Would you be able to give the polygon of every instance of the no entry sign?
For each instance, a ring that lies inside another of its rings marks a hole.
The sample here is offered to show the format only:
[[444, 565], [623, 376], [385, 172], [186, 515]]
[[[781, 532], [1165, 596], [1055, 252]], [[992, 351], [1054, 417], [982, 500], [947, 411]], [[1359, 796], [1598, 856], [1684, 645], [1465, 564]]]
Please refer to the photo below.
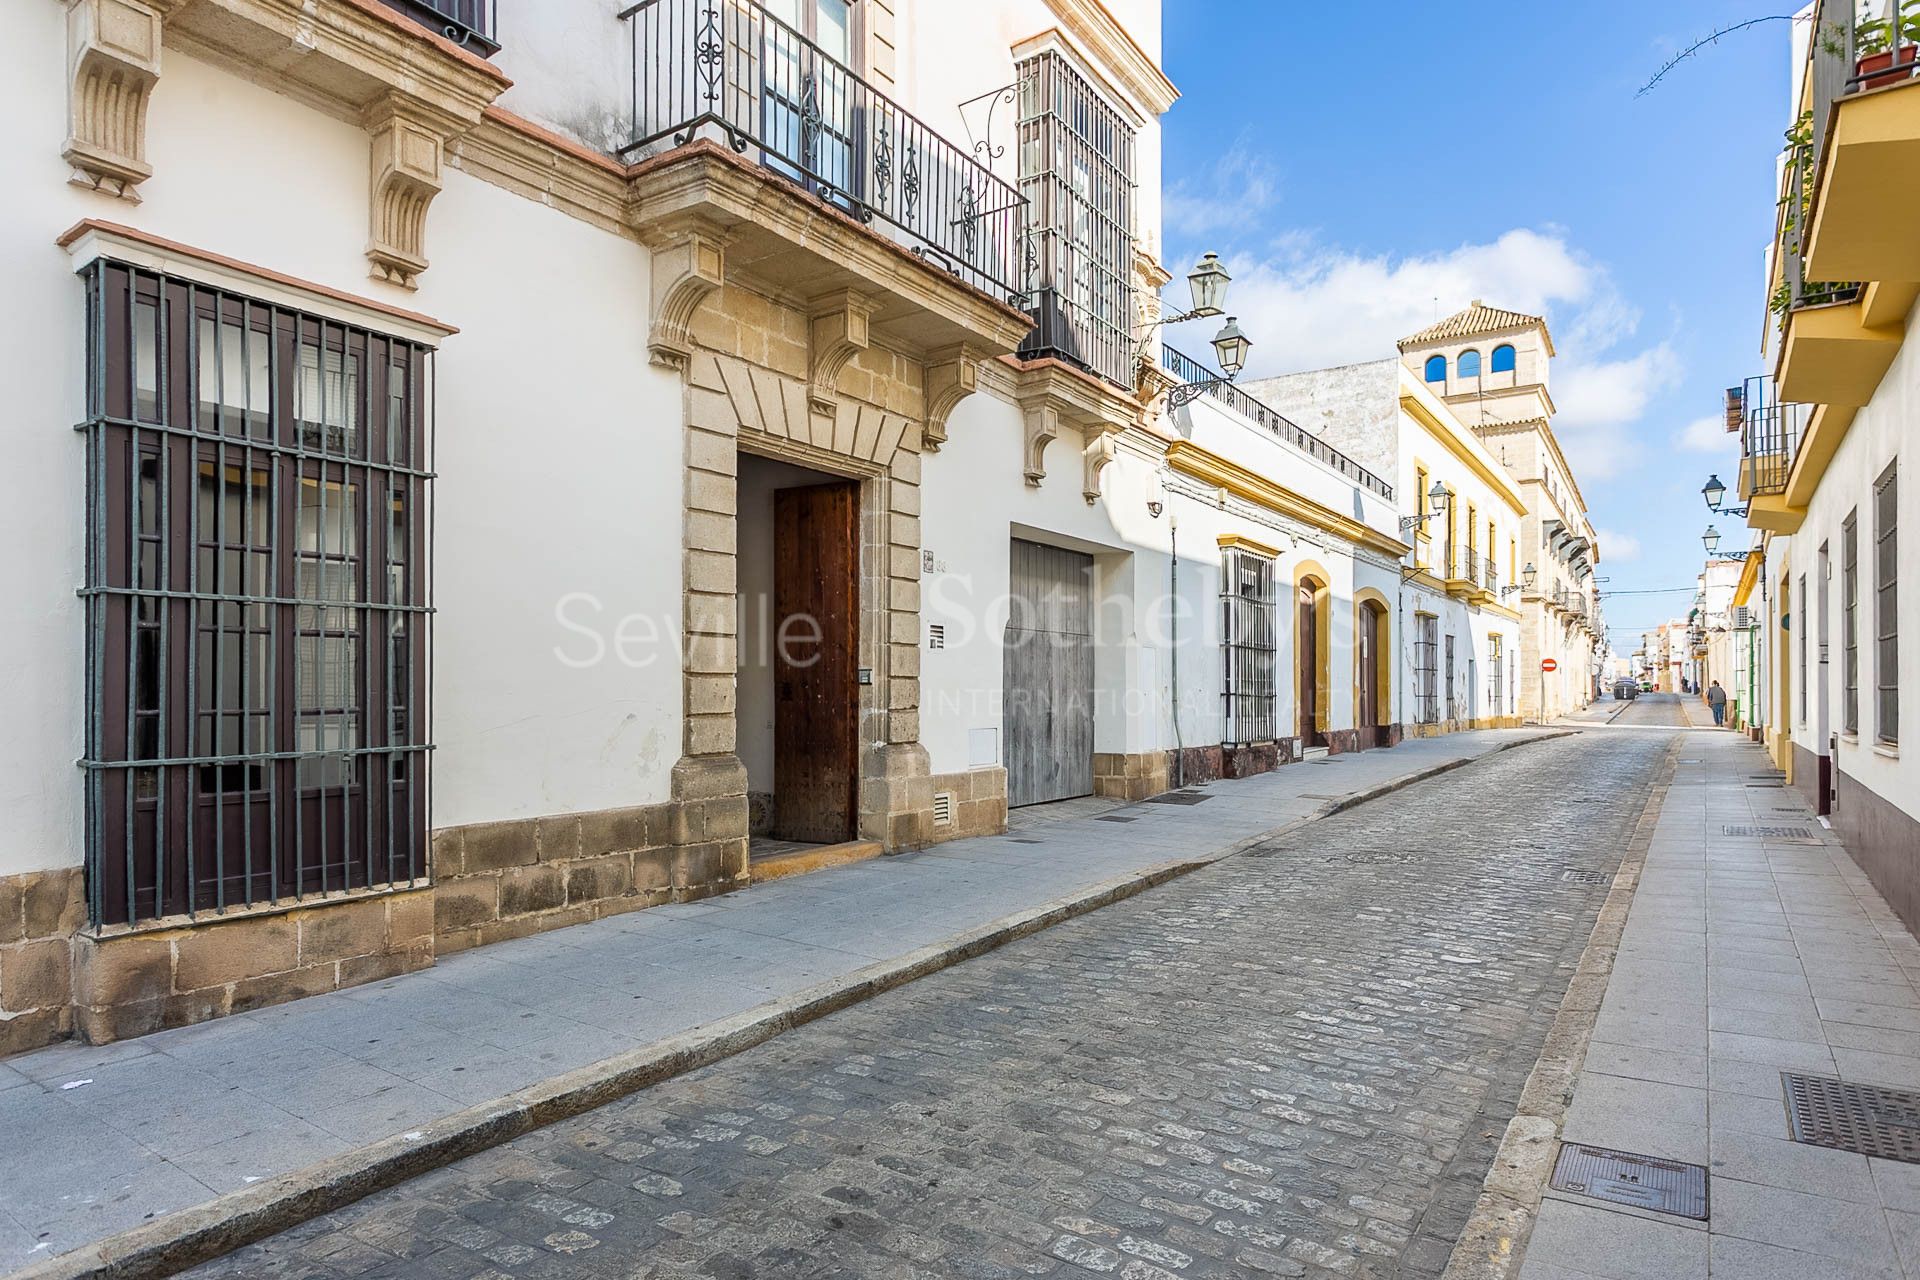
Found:
[[1552, 658], [1547, 658], [1542, 660], [1540, 669], [1544, 672], [1552, 672], [1557, 670], [1558, 666], [1557, 660]]

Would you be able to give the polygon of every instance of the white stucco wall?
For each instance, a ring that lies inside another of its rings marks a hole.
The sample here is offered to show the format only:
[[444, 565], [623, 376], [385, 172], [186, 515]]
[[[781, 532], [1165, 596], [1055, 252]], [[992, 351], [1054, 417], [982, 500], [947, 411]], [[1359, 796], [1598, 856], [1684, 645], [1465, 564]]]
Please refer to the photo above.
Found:
[[[1768, 576], [1777, 584], [1781, 565], [1788, 565], [1794, 586], [1792, 629], [1785, 656], [1793, 688], [1800, 688], [1799, 637], [1803, 625], [1814, 642], [1808, 657], [1806, 715], [1802, 717], [1797, 692], [1792, 699], [1792, 735], [1798, 745], [1819, 755], [1828, 749], [1821, 731], [1820, 697], [1825, 693], [1829, 731], [1840, 734], [1837, 765], [1849, 778], [1910, 814], [1920, 813], [1920, 763], [1912, 741], [1920, 731], [1920, 698], [1909, 691], [1920, 687], [1920, 652], [1913, 639], [1920, 635], [1920, 589], [1910, 588], [1911, 566], [1920, 563], [1920, 460], [1912, 452], [1913, 424], [1920, 419], [1920, 342], [1905, 343], [1869, 403], [1859, 411], [1809, 502], [1805, 521], [1791, 539], [1774, 538], [1769, 554]], [[1874, 485], [1890, 463], [1900, 463], [1898, 506], [1899, 589], [1897, 601], [1902, 720], [1906, 722], [1904, 749], [1877, 743], [1878, 617], [1874, 586]], [[1859, 733], [1850, 737], [1843, 732], [1842, 528], [1849, 513], [1856, 513], [1859, 542]], [[1820, 667], [1812, 653], [1819, 636], [1818, 600], [1819, 547], [1829, 547], [1831, 576], [1825, 625], [1831, 647], [1824, 692], [1817, 681]], [[1808, 616], [1803, 618], [1798, 585], [1802, 574], [1808, 578]]]
[[[83, 289], [54, 237], [81, 218], [98, 217], [328, 287], [427, 313], [462, 329], [440, 349], [436, 404], [434, 708], [436, 826], [663, 800], [677, 754], [680, 396], [677, 380], [645, 362], [648, 255], [638, 246], [450, 169], [429, 217], [430, 268], [413, 294], [369, 280], [366, 265], [368, 158], [363, 131], [170, 49], [149, 109], [148, 153], [155, 170], [138, 207], [66, 185], [56, 141], [65, 135], [65, 35], [59, 5], [16, 11], [0, 56], [0, 93], [17, 127], [0, 136], [0, 170], [16, 177], [0, 216], [13, 300], [0, 329], [20, 368], [49, 371], [16, 384], [17, 446], [0, 484], [0, 527], [30, 553], [7, 559], [5, 586], [28, 607], [0, 694], [7, 829], [0, 836], [0, 875], [80, 862], [84, 625], [75, 590], [83, 579], [85, 441], [70, 428], [84, 416]], [[661, 639], [619, 660], [613, 643], [620, 618], [647, 615]], [[599, 639], [564, 626], [557, 611], [570, 592], [592, 593], [567, 614]]]

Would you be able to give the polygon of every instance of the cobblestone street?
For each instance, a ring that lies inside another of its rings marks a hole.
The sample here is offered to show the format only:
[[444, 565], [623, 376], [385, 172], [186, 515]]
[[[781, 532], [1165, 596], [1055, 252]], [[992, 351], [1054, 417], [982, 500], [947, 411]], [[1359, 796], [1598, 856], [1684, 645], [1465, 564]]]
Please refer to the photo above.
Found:
[[1243, 855], [797, 1030], [740, 1056], [453, 1165], [198, 1269], [193, 1276], [486, 1280], [612, 1277], [977, 1277], [1117, 1275], [1129, 1280], [1239, 1276], [1432, 1277], [1444, 1268], [1584, 943], [1670, 734], [1619, 729], [1574, 736], [1495, 756], [1316, 824]]

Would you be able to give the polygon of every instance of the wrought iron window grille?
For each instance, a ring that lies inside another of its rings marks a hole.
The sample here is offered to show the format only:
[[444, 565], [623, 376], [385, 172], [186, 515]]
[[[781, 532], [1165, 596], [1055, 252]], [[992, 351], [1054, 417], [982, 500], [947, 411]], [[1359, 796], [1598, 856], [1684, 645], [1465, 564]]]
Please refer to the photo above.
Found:
[[1271, 557], [1238, 547], [1228, 549], [1223, 559], [1221, 602], [1224, 690], [1225, 746], [1242, 746], [1275, 741], [1277, 718], [1277, 608], [1276, 563]]
[[418, 882], [429, 874], [429, 694], [433, 352], [408, 341], [105, 259], [84, 272], [88, 299], [87, 550], [83, 597], [86, 617], [85, 867], [90, 920], [96, 928]]
[[1019, 107], [1016, 137], [1020, 191], [1026, 202], [1033, 272], [1030, 307], [1036, 326], [1021, 350], [1022, 356], [1056, 356], [1131, 390], [1134, 383], [1133, 221], [1136, 183], [1134, 130], [1062, 53], [1050, 50], [1018, 63]]

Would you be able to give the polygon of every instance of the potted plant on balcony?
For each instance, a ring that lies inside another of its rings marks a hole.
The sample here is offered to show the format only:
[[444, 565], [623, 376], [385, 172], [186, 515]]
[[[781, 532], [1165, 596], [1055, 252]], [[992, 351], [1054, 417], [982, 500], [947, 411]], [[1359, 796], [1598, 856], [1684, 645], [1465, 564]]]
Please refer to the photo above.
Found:
[[1916, 60], [1920, 58], [1920, 13], [1908, 13], [1901, 17], [1896, 39], [1893, 22], [1886, 18], [1873, 18], [1859, 22], [1855, 29], [1855, 83], [1862, 89], [1872, 89], [1906, 80], [1912, 75]]

